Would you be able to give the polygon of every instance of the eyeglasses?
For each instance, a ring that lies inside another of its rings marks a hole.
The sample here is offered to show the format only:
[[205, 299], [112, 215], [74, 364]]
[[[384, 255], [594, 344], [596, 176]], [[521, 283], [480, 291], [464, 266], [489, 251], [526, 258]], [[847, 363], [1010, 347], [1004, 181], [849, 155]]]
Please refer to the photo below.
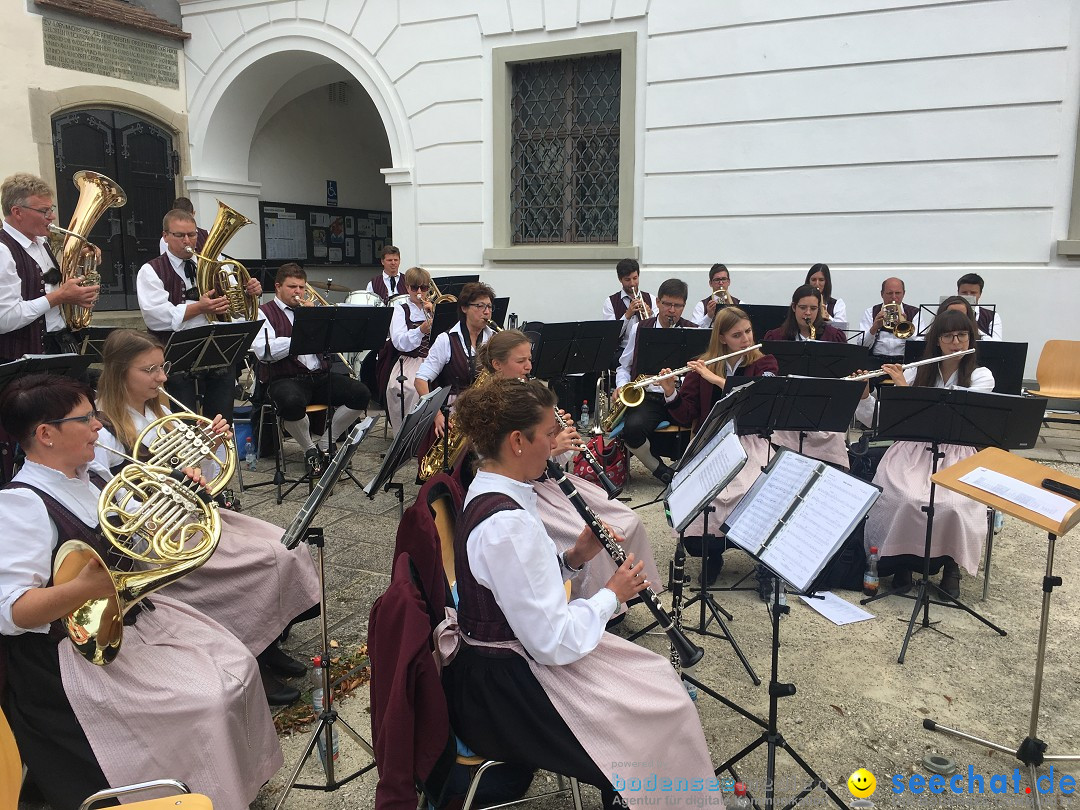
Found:
[[474, 303], [469, 305], [470, 307], [480, 311], [492, 311], [493, 305], [489, 303]]
[[410, 289], [414, 291], [422, 292], [427, 293], [430, 289], [430, 285], [410, 285]]
[[58, 425], [70, 422], [80, 422], [88, 426], [94, 421], [98, 419], [98, 410], [92, 409], [88, 414], [81, 416], [70, 417], [54, 420], [47, 420], [42, 424]]
[[661, 300], [657, 302], [659, 307], [667, 309], [680, 309], [685, 307], [685, 301], [673, 301]]
[[152, 376], [159, 370], [167, 376], [172, 368], [172, 361], [166, 361], [161, 364], [157, 364], [145, 367], [138, 367], [139, 370], [147, 374]]
[[45, 217], [53, 216], [57, 211], [57, 205], [52, 205], [44, 208], [35, 208], [28, 206], [19, 206], [19, 207], [30, 211], [34, 211]]
[[939, 335], [939, 340], [943, 342], [959, 343], [969, 339], [970, 337], [969, 332], [957, 332]]
[[198, 235], [197, 232], [177, 232], [169, 231], [168, 233], [173, 237], [177, 239], [189, 238], [190, 239], [196, 239]]

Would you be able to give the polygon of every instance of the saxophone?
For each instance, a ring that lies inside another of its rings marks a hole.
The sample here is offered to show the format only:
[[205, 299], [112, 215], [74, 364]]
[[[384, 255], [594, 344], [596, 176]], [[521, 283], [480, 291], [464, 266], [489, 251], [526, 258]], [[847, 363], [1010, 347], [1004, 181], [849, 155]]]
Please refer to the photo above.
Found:
[[[462, 457], [468, 443], [466, 436], [458, 427], [452, 413], [445, 426], [446, 435], [444, 440], [437, 440], [420, 460], [418, 468], [418, 478], [422, 483], [441, 471], [448, 471], [454, 468]], [[491, 377], [491, 372], [485, 368], [480, 370], [471, 387], [483, 386]]]

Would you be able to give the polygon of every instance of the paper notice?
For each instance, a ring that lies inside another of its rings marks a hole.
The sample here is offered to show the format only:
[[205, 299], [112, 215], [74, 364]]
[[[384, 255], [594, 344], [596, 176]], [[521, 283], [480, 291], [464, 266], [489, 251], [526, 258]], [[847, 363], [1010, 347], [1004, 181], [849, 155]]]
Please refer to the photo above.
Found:
[[1063, 521], [1067, 513], [1077, 505], [1074, 501], [1046, 490], [1010, 477], [984, 467], [978, 467], [958, 479], [972, 486], [990, 493], [1017, 505], [1058, 522]]

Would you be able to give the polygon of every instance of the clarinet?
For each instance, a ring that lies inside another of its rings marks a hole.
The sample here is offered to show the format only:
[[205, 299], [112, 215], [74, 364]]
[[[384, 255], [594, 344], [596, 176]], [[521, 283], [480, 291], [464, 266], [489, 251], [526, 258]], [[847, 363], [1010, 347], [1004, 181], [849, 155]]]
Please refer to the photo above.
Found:
[[315, 515], [339, 477], [343, 468], [350, 461], [358, 446], [365, 436], [374, 419], [369, 417], [354, 427], [333, 458], [314, 487], [298, 513], [282, 536], [281, 542], [290, 550], [297, 546], [313, 520]]
[[[605, 491], [609, 500], [613, 499], [619, 495], [622, 488], [614, 484], [607, 475], [603, 467], [585, 442], [580, 450], [581, 454]], [[557, 424], [564, 430], [573, 427], [564, 420], [557, 406], [554, 409]]]
[[[671, 565], [671, 611], [672, 621], [675, 627], [681, 628], [681, 617], [683, 590], [685, 583], [684, 565], [685, 559], [685, 549], [680, 541], [676, 547], [675, 553]], [[670, 653], [670, 663], [678, 673], [681, 669], [681, 658], [676, 645], [672, 642]]]
[[[626, 554], [617, 541], [590, 508], [558, 465], [549, 459], [547, 463], [548, 476], [555, 481], [617, 565], [621, 566], [626, 561]], [[688, 668], [697, 665], [704, 653], [702, 648], [692, 643], [665, 610], [656, 593], [648, 587], [640, 593], [643, 601], [667, 636], [680, 661]]]

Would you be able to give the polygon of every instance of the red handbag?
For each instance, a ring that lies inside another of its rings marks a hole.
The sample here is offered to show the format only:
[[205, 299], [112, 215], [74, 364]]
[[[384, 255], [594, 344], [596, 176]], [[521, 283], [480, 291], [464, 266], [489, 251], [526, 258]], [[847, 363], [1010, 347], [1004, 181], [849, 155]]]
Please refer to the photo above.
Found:
[[[620, 439], [615, 439], [605, 444], [603, 435], [596, 435], [587, 442], [587, 446], [600, 463], [609, 479], [618, 487], [623, 487], [629, 481], [629, 457], [624, 444]], [[593, 483], [598, 483], [597, 477], [580, 452], [574, 459], [574, 474]]]

